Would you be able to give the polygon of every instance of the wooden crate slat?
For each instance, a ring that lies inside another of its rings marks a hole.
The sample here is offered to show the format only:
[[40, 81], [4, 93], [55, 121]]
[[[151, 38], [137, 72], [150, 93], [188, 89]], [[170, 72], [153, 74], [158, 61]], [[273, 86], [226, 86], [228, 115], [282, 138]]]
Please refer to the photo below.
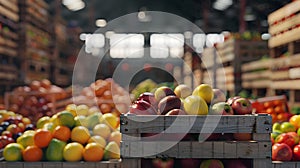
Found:
[[2, 166], [6, 168], [24, 168], [24, 166], [23, 162], [2, 162]]
[[300, 14], [297, 14], [297, 15], [276, 25], [270, 26], [269, 31], [270, 34], [272, 35], [283, 32], [283, 31], [288, 30], [294, 26], [300, 24]]
[[[129, 155], [123, 155], [122, 157], [126, 159], [129, 158], [154, 158], [158, 157], [177, 158], [250, 158], [254, 159], [258, 158], [267, 158], [271, 156], [270, 149], [271, 145], [267, 147], [263, 146], [268, 142], [246, 141], [228, 141], [224, 142], [222, 141], [218, 142], [212, 141], [199, 142], [195, 141], [182, 141], [177, 143], [173, 141], [133, 141], [124, 143], [130, 143], [130, 147], [131, 147]], [[171, 146], [172, 143], [175, 146]], [[162, 150], [166, 148], [166, 151]], [[138, 149], [134, 148], [138, 147]], [[262, 147], [264, 148], [258, 148]]]
[[242, 76], [242, 80], [261, 80], [263, 78], [269, 78], [272, 74], [271, 70], [265, 70], [256, 72], [243, 73]]
[[270, 76], [273, 81], [278, 80], [284, 80], [289, 79], [289, 70], [283, 70], [279, 71], [274, 71], [272, 72], [272, 76]]
[[254, 159], [253, 162], [253, 168], [268, 168], [272, 167], [272, 163], [271, 159]]
[[19, 18], [18, 14], [11, 11], [0, 5], [0, 13], [7, 17], [16, 22], [18, 22]]
[[268, 79], [266, 80], [249, 81], [243, 81], [242, 83], [242, 87], [245, 88], [269, 88], [272, 82], [271, 80]]
[[96, 168], [96, 162], [63, 162], [62, 164], [63, 168], [72, 168], [77, 167], [92, 168]]
[[270, 65], [272, 60], [270, 59], [266, 59], [268, 60], [262, 60], [254, 61], [247, 63], [243, 64], [241, 70], [242, 68], [242, 72], [246, 72], [259, 69], [269, 69], [270, 67]]
[[24, 162], [24, 168], [41, 168], [43, 165], [41, 162]]
[[285, 17], [289, 16], [294, 13], [295, 13], [300, 10], [300, 2], [298, 1], [294, 1], [275, 11], [270, 14], [269, 13], [268, 19], [268, 23], [271, 25], [276, 21], [280, 20]]
[[[212, 116], [175, 116], [177, 117], [169, 116], [151, 116], [151, 122], [144, 122], [149, 120], [149, 116], [131, 116], [127, 118], [124, 116], [121, 117], [121, 123], [123, 123], [121, 127], [121, 132], [126, 133], [124, 134], [131, 133], [160, 133], [164, 131], [164, 133], [187, 133], [187, 131], [190, 133], [198, 133], [202, 131], [202, 133], [211, 133], [212, 131], [215, 133], [235, 133], [233, 132], [242, 133], [251, 133], [255, 124], [261, 124], [266, 125], [263, 123], [256, 123], [256, 118], [261, 116], [254, 116], [251, 115], [247, 116], [218, 116], [220, 117]], [[265, 133], [268, 131], [262, 130], [255, 130], [259, 133]], [[191, 126], [191, 130], [186, 130], [190, 128]], [[173, 123], [176, 121], [176, 124]]]
[[282, 34], [278, 35], [274, 37], [271, 37], [268, 42], [269, 47], [272, 48], [289, 43], [290, 42], [292, 42], [300, 39], [300, 28], [297, 28], [293, 29]]
[[7, 8], [8, 8], [14, 12], [18, 13], [19, 11], [18, 5], [10, 1], [6, 0], [0, 0], [0, 4], [1, 4]]
[[63, 168], [63, 166], [62, 162], [43, 162], [43, 164], [42, 168]]
[[271, 85], [272, 90], [273, 89], [277, 89], [282, 90], [280, 89], [295, 90], [299, 90], [300, 88], [300, 84], [299, 86], [300, 80], [286, 80], [284, 81], [273, 81]]
[[272, 163], [272, 167], [275, 168], [297, 168], [297, 162], [287, 162], [273, 161]]

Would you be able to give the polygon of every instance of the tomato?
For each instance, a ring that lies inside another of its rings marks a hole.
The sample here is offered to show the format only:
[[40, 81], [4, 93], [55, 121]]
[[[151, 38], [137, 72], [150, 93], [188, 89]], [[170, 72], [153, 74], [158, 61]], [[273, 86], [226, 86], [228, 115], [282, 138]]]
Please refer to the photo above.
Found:
[[300, 145], [299, 144], [295, 146], [294, 145], [293, 151], [293, 155], [294, 159], [299, 161], [300, 159]]

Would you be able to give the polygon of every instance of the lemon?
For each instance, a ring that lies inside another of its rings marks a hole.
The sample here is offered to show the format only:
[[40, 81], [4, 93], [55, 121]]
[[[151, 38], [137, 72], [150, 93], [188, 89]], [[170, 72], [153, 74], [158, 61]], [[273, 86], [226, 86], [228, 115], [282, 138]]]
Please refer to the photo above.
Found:
[[118, 128], [119, 125], [118, 118], [114, 115], [110, 113], [105, 113], [107, 114], [103, 114], [100, 120], [100, 123], [103, 123], [107, 125], [112, 129], [114, 129]]
[[75, 123], [75, 126], [81, 126], [88, 127], [88, 123], [86, 119], [86, 116], [78, 115], [80, 116], [76, 116], [74, 119]]
[[41, 128], [47, 123], [50, 121], [50, 117], [49, 116], [46, 116], [42, 117], [38, 120], [36, 125], [37, 129]]
[[105, 160], [114, 159], [119, 159], [120, 157], [120, 149], [117, 143], [113, 141], [111, 143], [110, 141], [106, 147], [105, 146], [104, 154], [104, 158]]
[[21, 161], [22, 159], [22, 153], [24, 149], [22, 145], [17, 143], [10, 143], [12, 144], [8, 144], [4, 149], [3, 152], [3, 156], [6, 161]]
[[77, 106], [76, 110], [77, 116], [80, 115], [86, 116], [88, 113], [89, 107], [86, 105], [80, 105], [78, 106]]
[[211, 86], [207, 84], [202, 84], [198, 86], [194, 89], [194, 90], [192, 94], [193, 95], [199, 96], [205, 100], [207, 104], [208, 103], [209, 103], [213, 100], [214, 94], [213, 90]]
[[83, 144], [87, 143], [90, 138], [90, 134], [88, 129], [86, 127], [82, 126], [76, 126], [76, 127], [72, 129], [71, 134], [71, 140]]
[[22, 136], [18, 137], [16, 142], [21, 145], [22, 145], [22, 146], [24, 149], [28, 146], [33, 146], [34, 144], [34, 134], [29, 133], [27, 134], [23, 134]]
[[57, 116], [57, 117], [59, 125], [66, 126], [70, 128], [72, 128], [73, 127], [75, 123], [73, 114], [71, 112], [67, 111], [64, 111], [60, 112]]
[[93, 129], [93, 133], [94, 135], [98, 135], [104, 138], [105, 139], [106, 139], [110, 136], [111, 132], [110, 127], [105, 124], [97, 124]]
[[184, 101], [184, 108], [187, 114], [190, 115], [207, 115], [208, 113], [208, 107], [206, 102], [205, 101], [205, 100], [198, 96], [192, 95], [190, 96], [188, 96]]
[[70, 104], [66, 106], [65, 110], [66, 110], [72, 113], [74, 117], [78, 115], [77, 114], [76, 110], [77, 106], [74, 104]]
[[88, 143], [90, 143], [95, 142], [99, 144], [104, 148], [105, 148], [106, 144], [106, 140], [102, 137], [98, 135], [95, 135], [91, 137], [88, 141]]
[[67, 161], [80, 161], [82, 158], [84, 148], [83, 145], [77, 142], [73, 142], [68, 144], [67, 144], [64, 149], [63, 152], [63, 158]]

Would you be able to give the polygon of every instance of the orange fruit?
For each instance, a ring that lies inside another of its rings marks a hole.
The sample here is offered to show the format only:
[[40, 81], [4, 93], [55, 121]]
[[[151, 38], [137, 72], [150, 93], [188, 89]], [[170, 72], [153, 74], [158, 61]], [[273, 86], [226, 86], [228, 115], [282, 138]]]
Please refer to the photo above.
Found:
[[273, 103], [271, 102], [264, 102], [263, 104], [265, 108], [273, 108]]
[[104, 153], [104, 151], [101, 145], [97, 143], [93, 142], [88, 144], [87, 144], [85, 148], [84, 147], [83, 156], [84, 160], [87, 161], [96, 162], [102, 160]]
[[87, 143], [90, 137], [90, 135], [89, 131], [86, 127], [82, 126], [78, 126], [74, 128], [73, 128], [71, 132], [71, 140], [75, 142], [79, 142], [79, 143], [83, 144]]
[[42, 160], [43, 156], [43, 152], [42, 149], [36, 146], [30, 146], [26, 147], [22, 154], [24, 162], [25, 161], [32, 162], [36, 162]]
[[274, 113], [274, 109], [271, 107], [270, 107], [266, 109], [266, 113], [269, 114], [273, 114]]
[[66, 141], [65, 142], [69, 140], [71, 136], [71, 132], [70, 128], [69, 128], [65, 126], [57, 126], [54, 131], [53, 133], [53, 137], [62, 141]]
[[35, 132], [33, 139], [34, 137], [34, 144], [38, 147], [42, 148], [47, 147], [52, 139], [52, 134], [49, 130], [39, 129]]

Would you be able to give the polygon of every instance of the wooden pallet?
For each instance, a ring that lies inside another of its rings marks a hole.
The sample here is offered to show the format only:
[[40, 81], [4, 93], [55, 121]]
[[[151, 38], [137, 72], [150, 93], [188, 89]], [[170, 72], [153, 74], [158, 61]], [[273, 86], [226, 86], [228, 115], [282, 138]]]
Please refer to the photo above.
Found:
[[[259, 167], [270, 167], [271, 161], [271, 149], [270, 134], [272, 125], [271, 116], [263, 115], [235, 116], [141, 116], [131, 115], [127, 116], [121, 115], [120, 121], [121, 125], [122, 140], [121, 145], [121, 156], [125, 159], [130, 159], [153, 158], [159, 157], [170, 158], [226, 158], [249, 158], [253, 159], [254, 168]], [[159, 139], [153, 140], [146, 139], [141, 135], [147, 133], [153, 134], [160, 133], [163, 135], [172, 134], [201, 133], [251, 133], [253, 137], [251, 141], [205, 141], [201, 142], [197, 141], [177, 141]]]

